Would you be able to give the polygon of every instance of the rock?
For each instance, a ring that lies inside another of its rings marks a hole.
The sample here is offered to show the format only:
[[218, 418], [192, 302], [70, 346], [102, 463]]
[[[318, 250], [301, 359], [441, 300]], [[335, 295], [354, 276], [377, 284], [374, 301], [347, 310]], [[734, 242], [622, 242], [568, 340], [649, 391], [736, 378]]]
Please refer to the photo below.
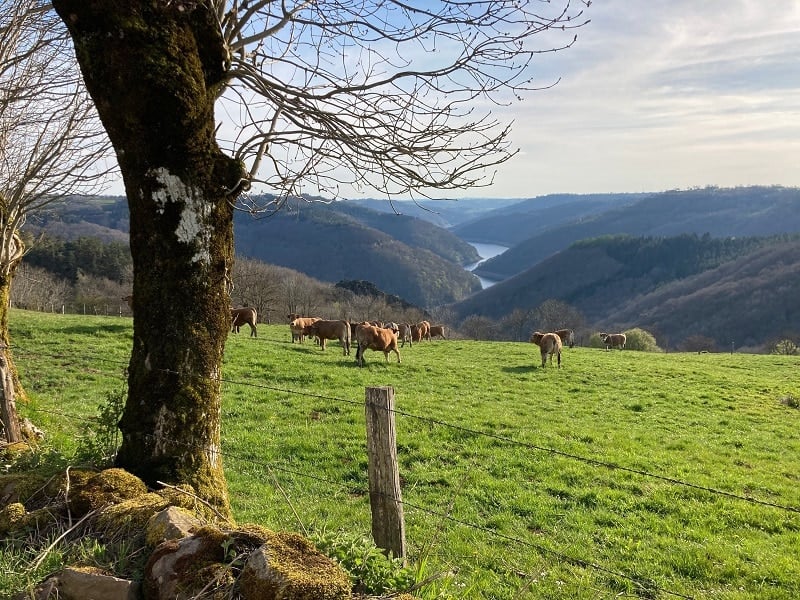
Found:
[[144, 597], [150, 600], [188, 600], [198, 594], [208, 583], [216, 578], [223, 579], [227, 567], [223, 562], [225, 558], [223, 543], [228, 537], [220, 531], [209, 527], [200, 530], [195, 535], [178, 540], [170, 540], [159, 545], [150, 557], [145, 568], [143, 584]]
[[85, 485], [75, 490], [74, 494], [70, 496], [69, 501], [74, 516], [81, 517], [89, 512], [110, 504], [117, 504], [121, 502], [147, 493], [147, 488], [142, 480], [122, 469], [116, 468], [111, 468], [98, 473], [86, 481]]
[[332, 560], [318, 551], [311, 542], [296, 533], [277, 533], [271, 535], [267, 543], [252, 552], [245, 565], [240, 582], [240, 593], [245, 600], [342, 600], [351, 598], [351, 583], [347, 574]]
[[139, 587], [138, 583], [108, 575], [88, 569], [71, 568], [67, 567], [57, 577], [57, 584], [58, 598], [65, 600], [137, 600], [139, 596]]
[[146, 541], [148, 545], [154, 547], [165, 541], [183, 538], [199, 530], [203, 525], [202, 521], [184, 508], [170, 506], [150, 517], [146, 527]]

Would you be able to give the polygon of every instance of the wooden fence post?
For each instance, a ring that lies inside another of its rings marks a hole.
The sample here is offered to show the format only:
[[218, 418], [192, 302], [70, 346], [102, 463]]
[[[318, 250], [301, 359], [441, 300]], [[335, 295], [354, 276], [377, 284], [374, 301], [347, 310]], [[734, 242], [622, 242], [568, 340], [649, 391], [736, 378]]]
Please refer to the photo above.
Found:
[[370, 502], [372, 517], [372, 535], [377, 546], [405, 561], [406, 552], [405, 543], [405, 528], [399, 476], [394, 415], [394, 391], [392, 387], [366, 388], [366, 400], [365, 404]]

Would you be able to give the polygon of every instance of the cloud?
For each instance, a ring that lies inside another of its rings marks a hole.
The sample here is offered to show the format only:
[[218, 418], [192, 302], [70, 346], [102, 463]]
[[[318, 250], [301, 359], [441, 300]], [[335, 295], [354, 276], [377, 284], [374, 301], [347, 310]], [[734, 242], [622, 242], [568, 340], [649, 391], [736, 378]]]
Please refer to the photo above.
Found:
[[503, 116], [515, 118], [514, 140], [522, 149], [521, 155], [501, 169], [491, 195], [506, 197], [558, 192], [650, 191], [710, 184], [719, 185], [775, 184], [800, 185], [797, 161], [800, 156], [800, 15], [800, 4], [792, 0], [760, 1], [727, 1], [651, 0], [647, 2], [594, 1], [588, 11], [593, 21], [580, 32], [577, 45], [541, 66], [542, 76], [563, 75], [555, 89], [535, 93]]

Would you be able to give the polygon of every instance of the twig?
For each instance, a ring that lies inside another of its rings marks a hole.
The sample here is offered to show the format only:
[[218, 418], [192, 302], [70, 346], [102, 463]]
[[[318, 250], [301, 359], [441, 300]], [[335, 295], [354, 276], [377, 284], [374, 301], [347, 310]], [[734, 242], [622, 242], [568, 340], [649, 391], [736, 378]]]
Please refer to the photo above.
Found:
[[230, 524], [234, 524], [229, 518], [225, 517], [217, 511], [215, 507], [205, 500], [193, 493], [176, 486], [171, 485], [160, 481], [156, 481], [156, 483], [165, 487], [169, 488], [187, 495], [191, 497], [200, 502], [206, 506], [218, 516], [220, 520]]
[[49, 552], [64, 538], [70, 533], [76, 529], [85, 521], [97, 513], [99, 509], [95, 509], [83, 516], [74, 526], [70, 527], [66, 530], [47, 547], [39, 556], [29, 569], [29, 572], [33, 572], [39, 567], [46, 557]]
[[272, 478], [274, 483], [283, 496], [293, 513], [296, 519], [298, 524], [307, 538], [309, 534], [307, 530], [294, 507], [290, 499], [283, 488], [278, 481], [269, 465], [264, 465]]

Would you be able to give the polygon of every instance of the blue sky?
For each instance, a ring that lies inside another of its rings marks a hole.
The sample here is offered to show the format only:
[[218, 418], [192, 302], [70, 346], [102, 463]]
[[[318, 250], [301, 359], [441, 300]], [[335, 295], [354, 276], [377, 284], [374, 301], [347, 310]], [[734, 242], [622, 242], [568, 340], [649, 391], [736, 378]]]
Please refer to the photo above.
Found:
[[[594, 0], [584, 13], [592, 21], [578, 32], [578, 42], [569, 50], [541, 56], [535, 66], [536, 84], [547, 85], [561, 77], [554, 88], [529, 93], [522, 101], [507, 107], [492, 106], [494, 117], [503, 122], [514, 121], [511, 143], [520, 153], [498, 169], [492, 186], [433, 195], [452, 198], [477, 197], [522, 198], [554, 193], [643, 192], [708, 186], [771, 185], [800, 186], [800, 0]], [[375, 192], [342, 192], [343, 197], [378, 197]], [[110, 193], [123, 193], [121, 184], [116, 184]]]
[[592, 22], [579, 32], [578, 42], [572, 49], [542, 59], [544, 73], [562, 76], [556, 88], [531, 94], [508, 113], [515, 119], [513, 142], [521, 153], [498, 171], [494, 185], [473, 195], [489, 197], [526, 197], [558, 192], [640, 192], [713, 185], [725, 187], [756, 184], [800, 186], [800, 3], [796, 0], [595, 0], [587, 10]]

